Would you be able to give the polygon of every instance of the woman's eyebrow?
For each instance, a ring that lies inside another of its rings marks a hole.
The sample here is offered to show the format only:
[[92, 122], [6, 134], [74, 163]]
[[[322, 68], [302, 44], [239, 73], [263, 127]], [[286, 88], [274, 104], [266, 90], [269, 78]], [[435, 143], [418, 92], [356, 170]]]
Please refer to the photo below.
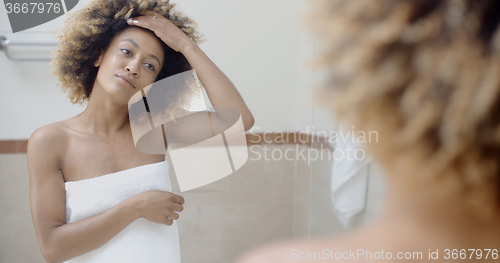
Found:
[[161, 66], [161, 64], [159, 60], [156, 56], [152, 54], [148, 54], [149, 56], [157, 60], [159, 65]]
[[[124, 42], [122, 41], [128, 41], [137, 48], [138, 48], [138, 46], [136, 42], [131, 39], [123, 39], [120, 41]], [[152, 54], [147, 54], [151, 57], [157, 60], [159, 65], [161, 65], [161, 64], [159, 60], [157, 56], [156, 58], [156, 56]]]
[[137, 49], [138, 46], [136, 42], [131, 39], [123, 39], [120, 41], [128, 41], [132, 43], [132, 45], [134, 45]]

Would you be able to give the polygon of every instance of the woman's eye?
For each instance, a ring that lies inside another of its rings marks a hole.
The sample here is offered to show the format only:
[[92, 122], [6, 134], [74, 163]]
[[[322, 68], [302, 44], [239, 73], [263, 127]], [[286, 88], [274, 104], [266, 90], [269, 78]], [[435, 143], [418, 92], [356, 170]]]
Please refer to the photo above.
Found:
[[149, 63], [148, 62], [147, 66], [150, 70], [154, 71], [155, 69], [153, 65]]
[[126, 54], [127, 56], [130, 52], [130, 51], [126, 49], [121, 49], [122, 53]]

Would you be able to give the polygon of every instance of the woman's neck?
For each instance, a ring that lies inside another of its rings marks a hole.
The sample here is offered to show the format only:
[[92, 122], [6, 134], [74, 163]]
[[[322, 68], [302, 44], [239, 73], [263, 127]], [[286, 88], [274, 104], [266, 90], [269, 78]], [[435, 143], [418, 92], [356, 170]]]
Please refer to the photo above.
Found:
[[463, 194], [458, 193], [445, 196], [438, 196], [432, 187], [411, 191], [405, 191], [402, 186], [392, 181], [388, 180], [386, 201], [378, 221], [380, 223], [385, 222], [389, 225], [399, 222], [403, 222], [401, 226], [406, 225], [407, 229], [400, 229], [412, 235], [420, 242], [431, 242], [428, 240], [435, 240], [435, 243], [452, 249], [469, 248], [478, 248], [491, 249], [500, 247], [500, 209], [496, 209], [491, 219], [485, 222], [483, 222], [478, 218], [467, 208], [465, 199]]
[[120, 131], [129, 124], [128, 109], [127, 105], [120, 104], [110, 99], [101, 88], [94, 87], [91, 97], [89, 98], [89, 102], [86, 108], [78, 117], [79, 118], [78, 122], [86, 132], [95, 134], [106, 137], [112, 136]]

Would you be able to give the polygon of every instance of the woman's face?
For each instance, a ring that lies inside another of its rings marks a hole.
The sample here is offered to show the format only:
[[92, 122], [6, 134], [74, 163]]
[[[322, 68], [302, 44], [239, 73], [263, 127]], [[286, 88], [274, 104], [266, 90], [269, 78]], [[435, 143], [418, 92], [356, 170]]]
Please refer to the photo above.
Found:
[[94, 89], [98, 86], [106, 93], [110, 94], [118, 102], [124, 104], [128, 104], [129, 99], [137, 92], [141, 89], [153, 83], [158, 75], [163, 65], [164, 53], [159, 39], [152, 32], [136, 27], [132, 27], [126, 29], [118, 34], [112, 39], [108, 48], [99, 58], [94, 65], [99, 67], [94, 85]]

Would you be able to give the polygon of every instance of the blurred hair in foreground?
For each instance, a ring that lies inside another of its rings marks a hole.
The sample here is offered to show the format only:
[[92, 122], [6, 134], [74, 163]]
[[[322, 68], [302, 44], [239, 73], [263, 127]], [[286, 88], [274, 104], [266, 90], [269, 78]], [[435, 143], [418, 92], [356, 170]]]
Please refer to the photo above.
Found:
[[390, 179], [402, 182], [409, 190], [424, 187], [435, 187], [441, 195], [461, 193], [465, 198], [467, 207], [479, 220], [488, 221], [498, 206], [499, 195], [500, 145], [500, 34], [498, 29], [500, 18], [500, 0], [451, 0], [447, 1], [423, 0], [312, 0], [313, 10], [305, 19], [307, 25], [321, 41], [321, 53], [314, 62], [315, 67], [326, 70], [327, 78], [316, 97], [321, 104], [328, 107], [341, 121], [362, 131], [378, 131], [379, 143], [371, 142], [367, 147], [376, 160], [395, 173]]

